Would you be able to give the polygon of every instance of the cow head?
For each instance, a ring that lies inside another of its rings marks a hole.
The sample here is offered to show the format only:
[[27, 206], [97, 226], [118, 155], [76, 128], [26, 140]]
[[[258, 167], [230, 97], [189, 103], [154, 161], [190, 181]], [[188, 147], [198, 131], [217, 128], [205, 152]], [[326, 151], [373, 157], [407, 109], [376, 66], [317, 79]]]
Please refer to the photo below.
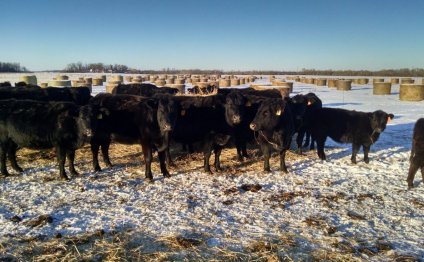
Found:
[[243, 97], [243, 95], [238, 92], [232, 92], [226, 96], [225, 107], [225, 115], [227, 123], [231, 126], [234, 126], [240, 124], [242, 120], [244, 115], [245, 107], [248, 103], [247, 99]]
[[177, 105], [172, 98], [173, 97], [167, 96], [163, 96], [158, 99], [157, 119], [159, 127], [162, 133], [171, 132], [175, 124], [178, 114], [179, 109], [178, 111]]
[[374, 132], [381, 133], [385, 130], [387, 123], [393, 119], [394, 117], [394, 115], [393, 114], [389, 114], [381, 110], [377, 110], [372, 113], [370, 113], [370, 120], [371, 126], [374, 131]]
[[299, 94], [291, 98], [288, 98], [287, 101], [289, 103], [293, 116], [294, 123], [296, 128], [298, 128], [303, 124], [303, 120], [306, 110], [308, 106], [308, 101], [304, 95]]
[[91, 138], [93, 134], [96, 130], [99, 123], [105, 119], [109, 114], [109, 110], [105, 108], [97, 105], [86, 105], [80, 107], [79, 110], [78, 117], [76, 118], [76, 122], [79, 132], [79, 136], [85, 138], [82, 140], [87, 140]]
[[257, 112], [253, 121], [251, 122], [250, 127], [253, 131], [266, 130], [273, 130], [280, 122], [280, 120], [283, 115], [286, 108], [286, 102], [281, 99], [269, 99], [262, 102]]

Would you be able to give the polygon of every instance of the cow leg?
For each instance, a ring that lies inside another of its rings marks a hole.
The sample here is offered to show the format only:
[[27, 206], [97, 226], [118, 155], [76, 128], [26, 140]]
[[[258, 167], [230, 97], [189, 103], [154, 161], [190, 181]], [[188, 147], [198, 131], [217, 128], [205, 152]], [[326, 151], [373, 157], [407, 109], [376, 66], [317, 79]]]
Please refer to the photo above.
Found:
[[152, 155], [152, 151], [151, 147], [145, 144], [146, 145], [142, 145], [142, 150], [144, 155], [145, 165], [145, 177], [148, 182], [153, 182], [153, 178], [151, 169]]
[[270, 149], [268, 145], [266, 144], [261, 144], [261, 150], [263, 154], [264, 158], [264, 171], [267, 172], [271, 172], [269, 161], [270, 157]]
[[421, 166], [422, 182], [424, 183], [424, 166]]
[[170, 175], [167, 169], [166, 164], [166, 154], [167, 150], [159, 152], [158, 151], [158, 156], [160, 164], [160, 168], [163, 175], [166, 178], [170, 177]]
[[4, 176], [9, 176], [9, 174], [7, 170], [6, 162], [6, 158], [7, 154], [6, 153], [6, 149], [4, 145], [1, 145], [0, 150], [0, 164], [1, 174]]
[[303, 147], [308, 147], [310, 142], [310, 133], [306, 131], [305, 134], [306, 138], [305, 139], [305, 143], [304, 141]]
[[67, 156], [69, 164], [69, 170], [72, 176], [77, 176], [79, 175], [77, 171], [76, 172], [74, 164], [75, 156], [75, 150], [70, 150], [67, 152]]
[[223, 171], [222, 170], [222, 169], [220, 165], [220, 155], [222, 151], [222, 148], [219, 146], [215, 146], [214, 150], [215, 160], [214, 165], [217, 172]]
[[212, 151], [211, 146], [207, 146], [206, 148], [205, 146], [204, 155], [204, 171], [208, 173], [212, 173], [211, 169], [210, 168], [210, 158]]
[[364, 162], [368, 164], [369, 162], [369, 157], [368, 155], [370, 150], [370, 146], [367, 146], [363, 145], [364, 157]]
[[315, 139], [311, 136], [310, 150], [314, 150], [315, 148]]
[[98, 154], [100, 146], [101, 145], [95, 142], [91, 142], [91, 149], [93, 160], [93, 168], [95, 172], [97, 172], [101, 171], [101, 169], [98, 160]]
[[316, 142], [317, 142], [317, 151], [318, 157], [322, 160], [326, 160], [326, 157], [324, 152], [325, 140], [326, 139], [318, 138]]
[[243, 162], [244, 160], [243, 156], [242, 151], [241, 145], [237, 144], [239, 145], [236, 145], [237, 154], [237, 158], [239, 162]]
[[176, 166], [172, 159], [172, 155], [171, 157], [169, 146], [164, 152], [165, 152], [166, 161], [167, 165], [174, 167]]
[[288, 173], [288, 172], [285, 161], [286, 149], [285, 149], [280, 152], [280, 171], [285, 172], [283, 173]]
[[103, 160], [107, 167], [111, 168], [113, 166], [110, 160], [109, 155], [110, 140], [106, 142], [101, 144], [101, 149], [103, 157]]
[[[413, 181], [416, 173], [420, 167], [414, 160], [410, 161], [410, 165], [407, 180], [408, 186], [408, 190], [409, 189], [413, 188]], [[423, 172], [423, 169], [421, 169], [421, 172]], [[423, 176], [423, 180], [424, 182], [424, 178]]]
[[360, 145], [356, 143], [352, 143], [352, 152], [351, 161], [354, 165], [355, 164], [357, 163], [356, 158], [358, 152], [360, 148]]
[[297, 153], [301, 155], [302, 155], [302, 144], [304, 137], [305, 133], [306, 132], [302, 130], [298, 132], [298, 135], [296, 139], [297, 149]]
[[65, 179], [66, 180], [70, 180], [69, 178], [66, 174], [65, 167], [66, 155], [66, 151], [62, 148], [59, 146], [57, 146], [56, 149], [57, 160], [59, 164], [59, 169], [61, 178]]
[[8, 158], [11, 164], [12, 168], [16, 171], [20, 173], [23, 172], [23, 169], [19, 166], [17, 162], [16, 157], [17, 146], [16, 145], [12, 145], [9, 147], [8, 154]]
[[247, 144], [248, 143], [244, 142], [242, 144], [242, 156], [247, 159], [249, 158], [249, 156], [247, 152]]

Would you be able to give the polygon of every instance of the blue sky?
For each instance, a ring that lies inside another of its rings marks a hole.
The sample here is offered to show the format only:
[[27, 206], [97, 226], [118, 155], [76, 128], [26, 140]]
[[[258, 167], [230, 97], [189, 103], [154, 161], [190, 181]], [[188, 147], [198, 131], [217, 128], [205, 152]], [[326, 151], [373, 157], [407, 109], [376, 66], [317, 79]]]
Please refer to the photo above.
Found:
[[167, 68], [188, 69], [193, 68], [231, 70], [300, 70], [304, 68], [327, 69], [363, 69], [374, 70], [390, 68], [424, 68], [424, 0], [418, 0], [355, 0], [311, 0], [281, 1], [221, 0], [151, 0], [147, 1], [67, 0], [0, 0], [1, 19], [0, 26], [0, 62], [18, 62], [32, 70], [63, 69], [68, 63], [80, 61], [84, 63], [96, 62], [125, 64], [137, 69], [158, 69]]

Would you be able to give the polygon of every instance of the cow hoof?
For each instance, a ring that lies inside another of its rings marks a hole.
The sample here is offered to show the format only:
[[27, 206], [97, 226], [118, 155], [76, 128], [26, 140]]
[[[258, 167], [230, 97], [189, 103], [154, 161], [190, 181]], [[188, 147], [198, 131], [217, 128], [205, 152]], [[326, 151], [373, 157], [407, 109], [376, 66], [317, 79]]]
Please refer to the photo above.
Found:
[[70, 172], [73, 177], [80, 176], [80, 174], [76, 171], [72, 171]]
[[101, 166], [98, 166], [94, 168], [94, 172], [101, 172], [102, 171], [100, 167]]
[[289, 173], [287, 169], [286, 169], [279, 170], [285, 174], [288, 174]]
[[110, 163], [106, 163], [106, 165], [108, 168], [112, 168], [113, 167], [112, 163], [108, 162]]
[[169, 178], [172, 176], [168, 173], [165, 173], [163, 174], [164, 178]]
[[356, 160], [351, 160], [352, 165], [353, 164], [357, 164]]
[[21, 173], [23, 172], [23, 169], [19, 167], [14, 167], [16, 168], [13, 168], [16, 172]]
[[364, 162], [367, 164], [369, 164], [369, 159], [364, 159]]
[[264, 168], [264, 172], [269, 173], [271, 172], [271, 169], [269, 168]]
[[145, 179], [147, 183], [152, 184], [154, 183], [153, 177], [146, 177]]

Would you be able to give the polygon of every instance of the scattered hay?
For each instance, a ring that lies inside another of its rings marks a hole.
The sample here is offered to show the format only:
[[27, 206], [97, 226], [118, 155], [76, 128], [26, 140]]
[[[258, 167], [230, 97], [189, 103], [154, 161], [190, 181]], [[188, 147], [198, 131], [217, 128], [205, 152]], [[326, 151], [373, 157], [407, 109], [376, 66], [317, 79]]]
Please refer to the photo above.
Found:
[[26, 221], [23, 223], [27, 226], [34, 227], [40, 227], [53, 222], [53, 218], [49, 215], [40, 215], [39, 217], [28, 221]]
[[257, 192], [262, 189], [262, 186], [258, 184], [244, 184], [240, 186], [241, 189], [245, 191], [256, 192]]
[[424, 203], [421, 201], [415, 198], [411, 200], [411, 202], [415, 207], [420, 208], [424, 208]]
[[167, 237], [163, 237], [159, 238], [159, 241], [163, 242], [169, 247], [174, 250], [189, 249], [194, 248], [203, 244], [204, 242], [203, 240], [199, 239], [192, 238], [188, 238], [183, 236], [165, 236]]

